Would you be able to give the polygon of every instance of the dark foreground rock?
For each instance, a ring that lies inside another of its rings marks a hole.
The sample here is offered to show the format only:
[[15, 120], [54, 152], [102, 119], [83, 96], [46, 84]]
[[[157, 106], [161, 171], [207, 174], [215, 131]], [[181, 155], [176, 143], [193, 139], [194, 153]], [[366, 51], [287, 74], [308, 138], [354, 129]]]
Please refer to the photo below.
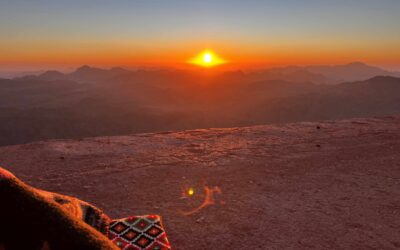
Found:
[[400, 117], [387, 117], [376, 119], [360, 119], [315, 123], [301, 123], [276, 126], [262, 126], [241, 128], [198, 130], [173, 133], [144, 134], [128, 136], [91, 138], [80, 140], [48, 141], [0, 148], [0, 164], [28, 183], [42, 189], [79, 197], [101, 207], [113, 218], [144, 214], [161, 214], [174, 249], [393, 249], [400, 248]]

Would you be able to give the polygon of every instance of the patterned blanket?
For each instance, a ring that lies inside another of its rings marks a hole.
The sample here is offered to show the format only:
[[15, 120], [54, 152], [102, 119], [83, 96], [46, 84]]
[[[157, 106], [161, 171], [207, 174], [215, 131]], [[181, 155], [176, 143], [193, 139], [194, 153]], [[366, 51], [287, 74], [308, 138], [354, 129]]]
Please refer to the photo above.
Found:
[[[10, 220], [14, 224], [3, 233], [0, 229], [0, 250], [6, 245], [15, 242], [14, 247], [5, 247], [5, 249], [21, 249], [16, 240], [6, 238], [14, 238], [15, 233], [26, 224], [27, 218], [31, 220], [32, 226], [35, 230], [40, 231], [39, 225], [47, 215], [45, 214], [47, 210], [51, 217], [50, 221], [51, 225], [46, 227], [55, 227], [58, 225], [63, 225], [61, 220], [59, 224], [53, 214], [59, 215], [61, 219], [70, 218], [72, 226], [67, 225], [58, 232], [64, 235], [59, 237], [65, 237], [71, 233], [69, 227], [77, 231], [82, 230], [83, 234], [89, 234], [86, 237], [88, 244], [96, 245], [96, 241], [100, 241], [99, 247], [85, 247], [85, 249], [114, 249], [115, 247], [126, 250], [169, 250], [171, 248], [159, 215], [133, 216], [121, 219], [112, 220], [100, 209], [88, 203], [77, 198], [49, 192], [33, 188], [22, 182], [6, 170], [0, 168], [0, 197], [5, 205], [0, 206], [0, 220], [5, 221]], [[45, 239], [41, 234], [37, 234], [40, 241], [40, 246], [31, 247], [28, 243], [30, 249], [63, 249], [59, 246], [53, 247], [52, 242], [61, 243], [63, 238], [57, 239], [48, 244], [49, 239]], [[36, 216], [19, 216], [21, 221], [10, 219], [8, 218], [13, 217], [12, 213], [20, 214], [24, 211], [31, 211], [36, 212], [36, 209], [40, 210], [36, 214], [42, 216], [42, 220]], [[106, 236], [110, 240], [110, 244], [114, 244], [114, 247], [107, 247]], [[79, 221], [90, 226], [91, 230], [85, 229], [85, 225], [79, 225]], [[55, 229], [47, 229], [42, 231], [51, 230], [46, 234], [51, 235]], [[99, 235], [96, 231], [102, 234], [104, 239]], [[85, 237], [81, 237], [79, 240], [85, 239]], [[80, 236], [79, 232], [74, 234]], [[36, 234], [32, 232], [31, 236]], [[64, 244], [67, 250], [67, 244]], [[28, 247], [24, 244], [24, 248]]]
[[131, 250], [151, 249], [152, 250], [167, 250], [171, 248], [164, 229], [161, 223], [161, 218], [156, 215], [148, 215], [146, 216], [134, 216], [122, 219], [117, 220], [113, 220], [110, 225], [108, 232], [108, 236], [116, 245], [122, 249]]

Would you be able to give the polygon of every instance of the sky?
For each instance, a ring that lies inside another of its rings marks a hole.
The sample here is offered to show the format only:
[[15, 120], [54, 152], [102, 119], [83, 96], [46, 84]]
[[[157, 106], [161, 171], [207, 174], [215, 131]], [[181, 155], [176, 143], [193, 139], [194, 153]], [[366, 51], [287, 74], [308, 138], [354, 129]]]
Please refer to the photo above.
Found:
[[72, 67], [84, 64], [104, 66], [171, 66], [184, 65], [188, 59], [205, 49], [210, 49], [237, 67], [265, 66], [279, 65], [338, 64], [360, 61], [389, 68], [400, 68], [400, 0], [241, 0], [77, 0], [0, 0], [0, 69], [17, 70], [30, 70], [48, 67]]

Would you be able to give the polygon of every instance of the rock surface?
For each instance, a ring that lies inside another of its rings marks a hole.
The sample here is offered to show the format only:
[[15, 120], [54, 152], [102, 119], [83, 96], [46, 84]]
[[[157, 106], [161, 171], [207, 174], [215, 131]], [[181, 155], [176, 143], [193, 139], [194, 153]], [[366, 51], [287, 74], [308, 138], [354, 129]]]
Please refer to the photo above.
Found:
[[103, 209], [113, 218], [135, 215], [156, 213], [162, 215], [173, 249], [399, 249], [400, 243], [400, 117], [376, 118], [238, 128], [199, 130], [113, 137], [88, 138], [80, 140], [55, 140], [0, 148], [0, 164], [28, 183], [36, 187], [79, 197], [92, 203]]

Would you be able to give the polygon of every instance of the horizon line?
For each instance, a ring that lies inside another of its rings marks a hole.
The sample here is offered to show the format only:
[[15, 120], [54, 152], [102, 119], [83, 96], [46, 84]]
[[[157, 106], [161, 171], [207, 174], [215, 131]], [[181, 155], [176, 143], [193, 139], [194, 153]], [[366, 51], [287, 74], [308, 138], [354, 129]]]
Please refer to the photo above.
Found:
[[390, 65], [372, 64], [361, 61], [352, 61], [347, 63], [335, 63], [329, 64], [325, 63], [317, 64], [286, 64], [264, 65], [253, 66], [249, 65], [246, 67], [230, 67], [218, 66], [214, 68], [209, 68], [205, 69], [191, 65], [168, 66], [164, 65], [121, 65], [117, 64], [113, 65], [89, 64], [84, 63], [80, 64], [69, 65], [55, 64], [59, 66], [53, 64], [49, 65], [34, 66], [16, 67], [9, 67], [9, 69], [2, 69], [3, 67], [0, 63], [0, 78], [16, 77], [20, 77], [32, 75], [39, 75], [51, 71], [56, 71], [65, 74], [71, 73], [83, 67], [88, 67], [93, 69], [110, 70], [119, 68], [126, 70], [174, 70], [193, 71], [228, 72], [239, 71], [248, 72], [285, 68], [296, 67], [303, 68], [319, 66], [326, 66], [330, 67], [355, 65], [357, 64], [380, 68], [380, 69], [394, 73], [400, 73], [400, 65]]

